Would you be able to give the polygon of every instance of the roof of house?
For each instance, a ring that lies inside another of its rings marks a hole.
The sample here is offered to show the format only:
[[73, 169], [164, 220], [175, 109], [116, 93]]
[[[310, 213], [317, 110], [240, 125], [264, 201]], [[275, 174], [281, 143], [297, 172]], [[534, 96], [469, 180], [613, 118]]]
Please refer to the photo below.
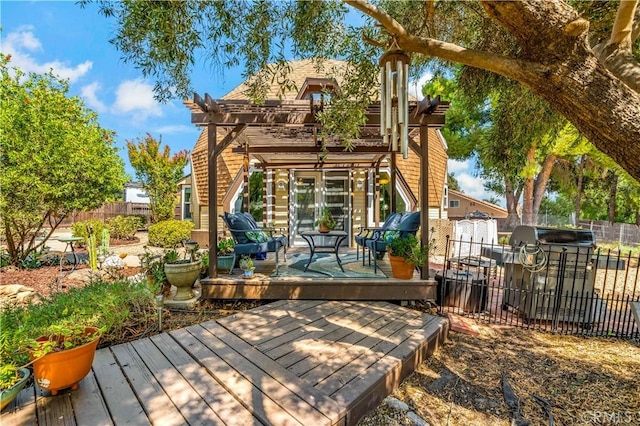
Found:
[[[449, 190], [449, 199], [462, 199], [471, 202], [475, 203], [474, 210], [480, 212], [487, 213], [491, 214], [494, 218], [502, 218], [507, 217], [508, 211], [504, 208], [495, 204], [480, 200], [462, 192], [450, 189]], [[449, 216], [453, 216], [450, 209]]]
[[[318, 139], [322, 137], [316, 120], [303, 124], [288, 124], [302, 114], [301, 108], [306, 106], [307, 110], [304, 114], [309, 117], [309, 101], [295, 100], [307, 83], [312, 84], [329, 80], [342, 83], [341, 73], [348, 63], [338, 60], [324, 60], [319, 69], [316, 61], [308, 59], [289, 62], [290, 70], [287, 76], [291, 83], [289, 89], [281, 91], [281, 78], [274, 78], [267, 90], [267, 103], [261, 107], [247, 101], [247, 86], [244, 82], [224, 96], [223, 100], [215, 104], [220, 118], [237, 117], [235, 121], [215, 126], [219, 143], [241, 123], [249, 123], [260, 114], [265, 114], [259, 119], [272, 118], [280, 121], [276, 124], [270, 121], [260, 126], [250, 125], [239, 130], [240, 136], [218, 156], [218, 176], [219, 188], [229, 188], [231, 182], [239, 173], [245, 151], [244, 146], [248, 145], [250, 157], [259, 159], [261, 166], [275, 168], [312, 168], [330, 164], [334, 167], [344, 168], [357, 167], [367, 168], [388, 154], [388, 146], [383, 144], [379, 134], [379, 125], [363, 128], [361, 138], [353, 142], [357, 149], [345, 153], [342, 141], [332, 138], [325, 140], [327, 152], [321, 150]], [[446, 145], [432, 126], [429, 130], [429, 145], [430, 205], [439, 206], [442, 199], [442, 190], [446, 177]], [[207, 204], [207, 138], [208, 132], [205, 126], [192, 153], [194, 179], [200, 203]], [[398, 161], [398, 167], [414, 194], [418, 193], [420, 170], [419, 157], [410, 150], [409, 159]], [[196, 113], [201, 106], [195, 99], [184, 103]], [[419, 129], [414, 126], [410, 130], [410, 135], [419, 146]], [[210, 99], [201, 100], [207, 109], [216, 102]], [[444, 103], [443, 109], [438, 108], [437, 113], [441, 118], [448, 104]], [[219, 205], [225, 194], [218, 193]], [[413, 108], [419, 108], [414, 100]]]

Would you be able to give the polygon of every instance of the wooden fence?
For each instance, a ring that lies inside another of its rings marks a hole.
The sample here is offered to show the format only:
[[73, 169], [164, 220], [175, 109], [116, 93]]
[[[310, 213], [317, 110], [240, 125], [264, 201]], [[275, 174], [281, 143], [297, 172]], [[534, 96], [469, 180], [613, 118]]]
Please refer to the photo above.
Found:
[[119, 202], [105, 203], [101, 208], [87, 212], [75, 212], [62, 222], [61, 226], [69, 226], [77, 222], [92, 219], [96, 219], [105, 222], [109, 219], [121, 215], [140, 215], [146, 217], [146, 224], [150, 223], [151, 215], [149, 204], [145, 203]]

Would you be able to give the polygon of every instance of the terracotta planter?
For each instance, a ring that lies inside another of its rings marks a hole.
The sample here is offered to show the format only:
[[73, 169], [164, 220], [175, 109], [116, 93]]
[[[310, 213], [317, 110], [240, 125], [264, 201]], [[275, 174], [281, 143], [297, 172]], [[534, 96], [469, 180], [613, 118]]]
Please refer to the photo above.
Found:
[[318, 231], [322, 233], [328, 233], [332, 230], [327, 226], [322, 224], [318, 226]]
[[194, 297], [194, 293], [190, 290], [200, 275], [200, 261], [195, 261], [197, 262], [169, 264], [165, 264], [164, 269], [167, 281], [178, 289], [173, 299], [177, 301], [184, 300], [188, 300]]
[[394, 278], [403, 279], [411, 279], [413, 276], [415, 265], [411, 263], [406, 262], [404, 257], [398, 256], [394, 256], [389, 253], [389, 258], [392, 270], [392, 274]]
[[0, 410], [5, 408], [20, 392], [24, 387], [28, 380], [30, 376], [30, 371], [26, 368], [21, 368], [17, 370], [21, 376], [20, 381], [15, 384], [11, 387], [0, 392]]
[[[58, 352], [53, 352], [36, 359], [33, 363], [33, 368], [35, 381], [42, 389], [49, 390], [52, 395], [56, 395], [60, 389], [71, 387], [72, 390], [76, 390], [80, 381], [88, 374], [91, 368], [97, 346], [99, 342], [100, 335], [95, 340], [78, 347]], [[96, 333], [99, 329], [92, 327], [88, 327], [84, 330], [87, 334], [92, 333]], [[41, 342], [49, 339], [42, 337], [35, 340]]]

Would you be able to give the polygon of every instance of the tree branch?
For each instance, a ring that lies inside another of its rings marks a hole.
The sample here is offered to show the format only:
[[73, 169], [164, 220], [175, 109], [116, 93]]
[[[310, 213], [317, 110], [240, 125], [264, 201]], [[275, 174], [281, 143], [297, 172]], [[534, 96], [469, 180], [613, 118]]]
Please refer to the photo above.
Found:
[[455, 44], [434, 39], [409, 35], [401, 24], [385, 12], [364, 0], [342, 0], [347, 4], [357, 9], [378, 21], [392, 36], [396, 37], [399, 47], [407, 51], [424, 54], [494, 72], [504, 76], [524, 82], [530, 81], [534, 74], [545, 73], [547, 68], [537, 63], [512, 59], [488, 52], [464, 48]]
[[634, 19], [633, 25], [632, 29], [631, 40], [632, 43], [636, 41], [640, 35], [640, 7], [638, 7], [635, 14]]
[[631, 49], [632, 40], [631, 36], [633, 29], [634, 18], [636, 10], [638, 4], [638, 0], [621, 0], [619, 5], [609, 41], [606, 47], [614, 47], [614, 50], [624, 50]]
[[407, 34], [406, 29], [392, 17], [375, 6], [364, 0], [343, 0], [344, 2], [366, 14], [378, 21], [391, 35], [399, 37]]

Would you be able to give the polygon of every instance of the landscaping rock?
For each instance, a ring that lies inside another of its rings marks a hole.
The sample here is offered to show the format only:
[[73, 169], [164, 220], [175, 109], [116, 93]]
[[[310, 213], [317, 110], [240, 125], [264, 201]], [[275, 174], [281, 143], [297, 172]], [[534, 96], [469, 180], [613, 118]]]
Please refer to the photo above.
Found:
[[42, 297], [32, 288], [18, 284], [0, 285], [0, 306], [11, 305], [25, 306], [31, 303], [39, 303]]

